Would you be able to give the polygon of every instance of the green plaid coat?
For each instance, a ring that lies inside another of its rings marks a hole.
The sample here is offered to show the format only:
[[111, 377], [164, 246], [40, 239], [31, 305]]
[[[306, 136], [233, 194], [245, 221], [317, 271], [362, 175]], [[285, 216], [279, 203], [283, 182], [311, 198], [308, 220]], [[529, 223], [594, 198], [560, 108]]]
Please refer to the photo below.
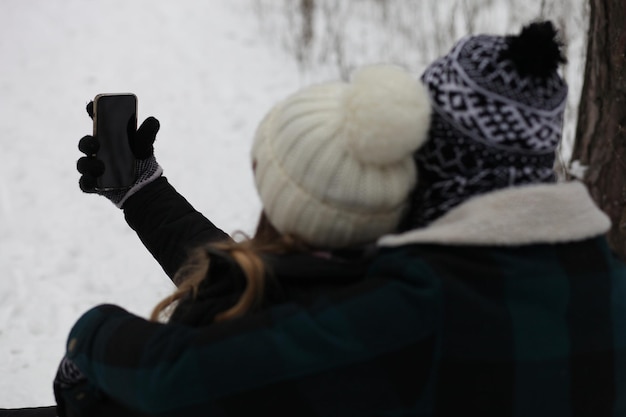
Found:
[[[151, 323], [116, 306], [97, 306], [80, 318], [70, 333], [67, 353], [91, 383], [60, 394], [77, 415], [97, 415], [98, 399], [105, 397], [126, 409], [129, 415], [176, 416], [461, 416], [626, 416], [626, 268], [611, 255], [602, 235], [608, 226], [607, 218], [594, 207], [582, 185], [575, 184], [531, 187], [497, 192], [460, 206], [428, 228], [382, 239], [380, 249], [364, 278], [337, 288], [330, 286], [311, 300], [286, 301], [232, 322], [203, 326]], [[157, 191], [173, 196], [164, 183], [150, 188], [144, 196]], [[125, 209], [130, 224], [144, 234], [133, 220], [133, 205]], [[138, 213], [147, 208], [136, 198]]]

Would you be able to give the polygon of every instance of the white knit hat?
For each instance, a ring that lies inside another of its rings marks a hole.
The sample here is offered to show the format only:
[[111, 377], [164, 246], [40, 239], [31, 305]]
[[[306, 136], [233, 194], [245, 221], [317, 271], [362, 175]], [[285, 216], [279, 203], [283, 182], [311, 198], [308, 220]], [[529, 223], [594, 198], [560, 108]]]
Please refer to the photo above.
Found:
[[349, 83], [336, 82], [311, 86], [292, 95], [274, 107], [258, 127], [252, 151], [256, 185], [267, 218], [280, 233], [293, 235], [316, 247], [339, 248], [367, 243], [395, 230], [407, 204], [408, 197], [416, 182], [416, 169], [411, 155], [426, 140], [431, 111], [428, 97], [421, 83], [402, 68], [386, 65], [378, 65], [363, 68], [354, 73]]

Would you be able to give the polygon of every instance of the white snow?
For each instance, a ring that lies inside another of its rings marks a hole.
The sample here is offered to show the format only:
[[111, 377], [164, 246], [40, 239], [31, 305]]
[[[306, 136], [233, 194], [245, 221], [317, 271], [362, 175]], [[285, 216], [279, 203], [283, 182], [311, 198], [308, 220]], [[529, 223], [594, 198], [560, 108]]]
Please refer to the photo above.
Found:
[[[75, 164], [80, 154], [75, 146], [81, 137], [91, 132], [91, 123], [83, 107], [100, 92], [134, 92], [139, 98], [139, 119], [154, 115], [162, 122], [156, 145], [156, 155], [170, 181], [201, 211], [227, 232], [252, 231], [260, 207], [254, 188], [247, 155], [256, 125], [271, 105], [306, 82], [329, 77], [330, 70], [301, 74], [294, 59], [283, 49], [280, 36], [269, 34], [270, 22], [259, 23], [259, 16], [273, 11], [261, 8], [256, 0], [132, 0], [2, 0], [0, 8], [0, 271], [0, 408], [53, 404], [51, 381], [64, 351], [65, 337], [80, 314], [98, 303], [115, 303], [146, 317], [154, 305], [173, 289], [171, 283], [123, 220], [123, 214], [104, 198], [79, 192]], [[387, 60], [350, 48], [350, 57], [367, 56], [358, 62]], [[507, 10], [508, 0], [498, 0], [501, 7]], [[501, 34], [502, 27], [492, 26]], [[537, 17], [529, 11], [528, 19]]]

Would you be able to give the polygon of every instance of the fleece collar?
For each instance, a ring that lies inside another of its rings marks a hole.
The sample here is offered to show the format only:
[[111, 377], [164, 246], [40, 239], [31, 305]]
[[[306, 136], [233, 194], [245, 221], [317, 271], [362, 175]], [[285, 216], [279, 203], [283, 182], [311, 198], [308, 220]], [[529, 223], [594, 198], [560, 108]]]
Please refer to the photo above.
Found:
[[389, 247], [419, 243], [424, 244], [464, 245], [494, 245], [507, 246], [548, 243], [560, 243], [581, 240], [604, 234], [609, 230], [611, 224], [609, 218], [596, 207], [584, 185], [578, 181], [566, 183], [534, 185], [504, 189], [475, 197], [456, 207], [424, 228], [412, 230], [402, 234], [384, 236], [378, 242], [380, 246]]

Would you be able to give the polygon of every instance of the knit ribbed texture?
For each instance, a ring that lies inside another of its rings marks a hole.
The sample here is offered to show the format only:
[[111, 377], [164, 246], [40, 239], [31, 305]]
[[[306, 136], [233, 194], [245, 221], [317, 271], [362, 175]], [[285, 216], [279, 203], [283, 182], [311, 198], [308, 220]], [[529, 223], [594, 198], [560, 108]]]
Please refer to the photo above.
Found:
[[372, 242], [381, 235], [395, 230], [407, 204], [407, 199], [416, 182], [416, 169], [411, 155], [422, 143], [426, 135], [430, 114], [430, 106], [423, 88], [415, 78], [397, 67], [378, 66], [365, 69], [355, 75], [352, 83], [327, 83], [306, 88], [288, 98], [274, 108], [259, 126], [252, 153], [255, 164], [255, 179], [267, 218], [282, 233], [292, 234], [317, 247], [338, 248]]

